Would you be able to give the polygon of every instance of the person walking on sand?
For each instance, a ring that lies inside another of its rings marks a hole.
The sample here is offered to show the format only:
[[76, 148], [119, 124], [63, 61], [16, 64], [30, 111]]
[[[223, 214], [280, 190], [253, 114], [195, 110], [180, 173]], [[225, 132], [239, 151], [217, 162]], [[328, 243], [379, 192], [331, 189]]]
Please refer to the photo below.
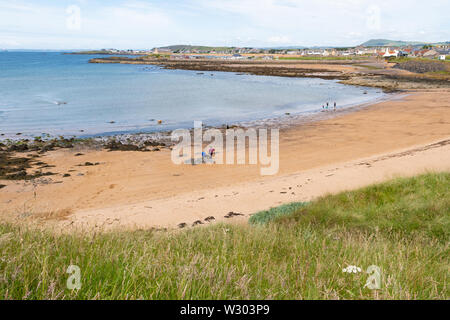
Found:
[[334, 104], [334, 110], [336, 110], [337, 105], [335, 101]]

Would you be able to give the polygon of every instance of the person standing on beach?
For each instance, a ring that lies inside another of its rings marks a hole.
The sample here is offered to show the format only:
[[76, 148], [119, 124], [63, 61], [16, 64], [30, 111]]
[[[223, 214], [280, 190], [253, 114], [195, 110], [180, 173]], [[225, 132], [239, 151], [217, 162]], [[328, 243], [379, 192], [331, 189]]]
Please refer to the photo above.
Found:
[[336, 106], [337, 106], [335, 101], [334, 104], [334, 111], [336, 111]]

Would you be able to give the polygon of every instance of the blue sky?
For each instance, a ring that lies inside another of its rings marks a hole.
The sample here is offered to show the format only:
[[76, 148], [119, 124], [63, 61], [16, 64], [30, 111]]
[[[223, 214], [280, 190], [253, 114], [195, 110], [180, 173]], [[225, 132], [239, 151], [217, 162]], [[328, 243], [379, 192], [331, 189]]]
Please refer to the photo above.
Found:
[[356, 45], [372, 38], [385, 38], [397, 40], [450, 41], [450, 0], [415, 0], [403, 1], [381, 0], [258, 0], [117, 0], [0, 0], [0, 48], [17, 49], [85, 49], [108, 48], [132, 48], [141, 49], [174, 44], [220, 45], [229, 46], [309, 46], [320, 45], [341, 46]]

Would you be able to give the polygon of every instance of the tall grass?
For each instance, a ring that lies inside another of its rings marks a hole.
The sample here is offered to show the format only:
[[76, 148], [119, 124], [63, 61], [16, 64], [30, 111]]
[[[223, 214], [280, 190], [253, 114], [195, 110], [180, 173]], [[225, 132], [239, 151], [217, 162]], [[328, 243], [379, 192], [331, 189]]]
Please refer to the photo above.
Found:
[[[117, 232], [98, 234], [77, 234], [61, 235], [27, 227], [7, 224], [0, 224], [0, 299], [448, 299], [450, 199], [450, 173], [426, 175], [410, 179], [402, 179], [352, 192], [322, 198], [306, 205], [295, 204], [256, 215], [252, 219], [254, 223], [247, 226], [223, 224], [177, 232], [156, 233], [151, 231]], [[370, 265], [380, 266], [382, 273], [382, 288], [374, 291], [364, 287], [368, 277], [367, 273], [347, 274], [341, 271], [349, 265], [357, 265], [365, 271]], [[69, 265], [78, 265], [81, 270], [81, 289], [72, 291], [66, 288], [66, 270]]]

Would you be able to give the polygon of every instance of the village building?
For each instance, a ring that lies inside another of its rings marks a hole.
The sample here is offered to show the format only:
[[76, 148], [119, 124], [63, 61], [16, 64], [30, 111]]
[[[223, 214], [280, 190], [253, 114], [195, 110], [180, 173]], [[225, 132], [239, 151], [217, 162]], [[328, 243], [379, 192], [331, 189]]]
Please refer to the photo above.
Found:
[[385, 58], [394, 57], [398, 57], [399, 53], [399, 51], [397, 50], [390, 50], [390, 48], [386, 48], [386, 50], [382, 56]]

